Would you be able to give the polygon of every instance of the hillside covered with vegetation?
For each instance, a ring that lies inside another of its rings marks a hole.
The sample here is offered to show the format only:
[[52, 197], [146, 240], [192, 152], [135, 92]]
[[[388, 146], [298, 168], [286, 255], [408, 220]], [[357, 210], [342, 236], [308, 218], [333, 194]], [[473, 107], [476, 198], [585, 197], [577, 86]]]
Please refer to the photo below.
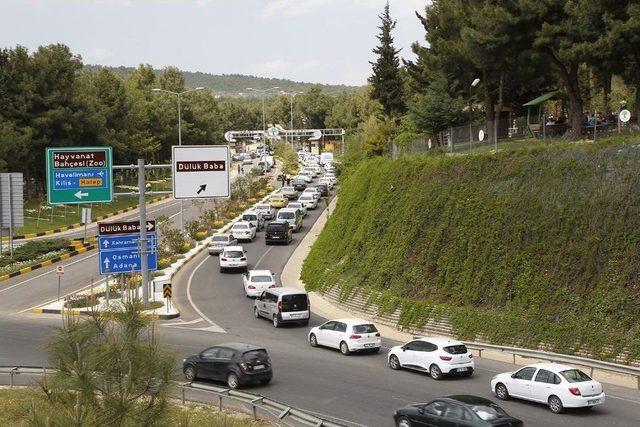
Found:
[[386, 312], [402, 307], [401, 322], [406, 325], [422, 325], [431, 317], [444, 316], [452, 321], [456, 334], [461, 338], [535, 347], [543, 343], [560, 352], [588, 351], [596, 357], [611, 358], [625, 354], [636, 359], [640, 356], [640, 145], [579, 145], [468, 156], [437, 156], [400, 160], [377, 158], [365, 160], [345, 170], [337, 206], [303, 266], [302, 277], [310, 290], [318, 290], [338, 284], [345, 292], [355, 289], [376, 295], [372, 300]]

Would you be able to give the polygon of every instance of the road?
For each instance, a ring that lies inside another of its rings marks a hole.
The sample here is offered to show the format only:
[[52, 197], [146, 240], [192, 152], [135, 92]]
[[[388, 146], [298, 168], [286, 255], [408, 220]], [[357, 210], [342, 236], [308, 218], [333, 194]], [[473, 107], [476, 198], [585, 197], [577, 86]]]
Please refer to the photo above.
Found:
[[[394, 408], [444, 395], [467, 393], [495, 399], [488, 388], [490, 379], [495, 373], [513, 370], [514, 365], [477, 358], [477, 370], [472, 378], [447, 379], [436, 382], [423, 374], [406, 371], [394, 371], [386, 366], [385, 350], [379, 354], [343, 356], [337, 351], [310, 347], [306, 340], [308, 328], [288, 326], [276, 330], [266, 319], [255, 320], [252, 313], [252, 300], [245, 298], [239, 273], [220, 274], [217, 259], [203, 252], [179, 272], [174, 281], [174, 300], [182, 314], [180, 319], [160, 322], [158, 335], [162, 343], [174, 350], [181, 357], [195, 353], [210, 345], [231, 341], [243, 341], [267, 347], [273, 361], [275, 377], [269, 386], [253, 387], [248, 390], [301, 408], [370, 426], [390, 426]], [[636, 426], [640, 417], [640, 392], [606, 384], [607, 402], [590, 412], [573, 411], [554, 416], [545, 406], [519, 401], [499, 402], [509, 413], [524, 420], [526, 426]], [[52, 327], [60, 323], [60, 317], [24, 314], [0, 316], [0, 365], [47, 365], [42, 346]], [[265, 246], [262, 232], [254, 241], [245, 245], [251, 268], [270, 268], [278, 277], [289, 256], [321, 213], [319, 209], [309, 212], [302, 231], [294, 235], [294, 242], [287, 246]], [[310, 324], [316, 325], [326, 320], [313, 315]], [[386, 349], [398, 343], [383, 338], [383, 345]]]

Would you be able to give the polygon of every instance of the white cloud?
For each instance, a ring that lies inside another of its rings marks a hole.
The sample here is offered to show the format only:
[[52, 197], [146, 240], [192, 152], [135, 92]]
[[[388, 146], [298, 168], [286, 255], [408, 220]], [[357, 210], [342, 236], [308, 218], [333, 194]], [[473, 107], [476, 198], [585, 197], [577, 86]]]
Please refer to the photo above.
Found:
[[310, 76], [316, 72], [326, 70], [328, 65], [320, 60], [313, 60], [297, 62], [288, 61], [283, 59], [274, 59], [253, 64], [248, 67], [247, 72], [263, 77], [286, 78], [297, 80], [309, 81]]
[[86, 56], [85, 60], [89, 62], [102, 62], [112, 57], [114, 53], [111, 49], [107, 48], [97, 47], [93, 47], [95, 48], [90, 49]]
[[[330, 6], [337, 6], [354, 10], [378, 10], [382, 11], [386, 0], [269, 0], [266, 5], [258, 14], [263, 18], [270, 18], [276, 16], [295, 17], [321, 11], [324, 8]], [[412, 14], [416, 9], [422, 13], [425, 6], [432, 1], [429, 0], [391, 0], [390, 4], [392, 15], [396, 16], [406, 14]]]

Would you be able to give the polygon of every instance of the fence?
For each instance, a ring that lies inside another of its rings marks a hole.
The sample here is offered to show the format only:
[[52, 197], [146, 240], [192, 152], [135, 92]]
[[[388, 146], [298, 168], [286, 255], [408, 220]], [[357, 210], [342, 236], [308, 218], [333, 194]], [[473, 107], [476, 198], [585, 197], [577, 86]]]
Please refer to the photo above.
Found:
[[[178, 397], [184, 406], [188, 401], [216, 405], [221, 412], [224, 408], [239, 410], [249, 411], [254, 420], [265, 417], [287, 426], [347, 427], [359, 427], [359, 424], [299, 409], [283, 403], [270, 399], [265, 396], [198, 383], [173, 383], [179, 391]], [[10, 379], [9, 384], [12, 389], [15, 385], [16, 375], [24, 375], [33, 377], [44, 376], [48, 372], [54, 372], [51, 368], [23, 367], [17, 367], [0, 367], [0, 375], [8, 375]], [[202, 394], [213, 399], [192, 397], [197, 394]]]

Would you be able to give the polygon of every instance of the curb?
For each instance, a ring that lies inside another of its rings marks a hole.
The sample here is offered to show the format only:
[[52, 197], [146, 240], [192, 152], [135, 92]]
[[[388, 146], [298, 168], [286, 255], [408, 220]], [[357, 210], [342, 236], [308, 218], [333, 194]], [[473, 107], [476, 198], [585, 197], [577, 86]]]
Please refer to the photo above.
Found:
[[[39, 314], [62, 314], [85, 315], [90, 315], [91, 313], [86, 311], [82, 311], [78, 309], [45, 309], [38, 307], [31, 309], [31, 312]], [[158, 313], [150, 314], [143, 314], [146, 316], [150, 317], [154, 319], [163, 320], [168, 320], [176, 318], [180, 316], [179, 311], [178, 313], [168, 314], [156, 314]]]
[[[23, 235], [13, 236], [13, 241], [51, 235], [80, 227], [85, 223], [75, 223], [57, 229], [34, 233], [28, 233]], [[139, 205], [136, 205], [93, 218], [92, 218], [91, 222], [96, 222], [118, 215], [132, 211], [138, 208]], [[167, 195], [151, 199], [147, 203], [148, 205], [170, 198], [172, 195]], [[8, 241], [8, 237], [3, 237], [2, 241]]]
[[22, 269], [18, 271], [0, 276], [0, 282], [25, 274], [38, 269], [69, 258], [82, 253], [95, 249], [98, 245], [94, 243], [92, 244], [86, 244], [85, 242], [84, 246], [78, 248], [74, 250], [56, 257], [43, 261], [39, 263]]

